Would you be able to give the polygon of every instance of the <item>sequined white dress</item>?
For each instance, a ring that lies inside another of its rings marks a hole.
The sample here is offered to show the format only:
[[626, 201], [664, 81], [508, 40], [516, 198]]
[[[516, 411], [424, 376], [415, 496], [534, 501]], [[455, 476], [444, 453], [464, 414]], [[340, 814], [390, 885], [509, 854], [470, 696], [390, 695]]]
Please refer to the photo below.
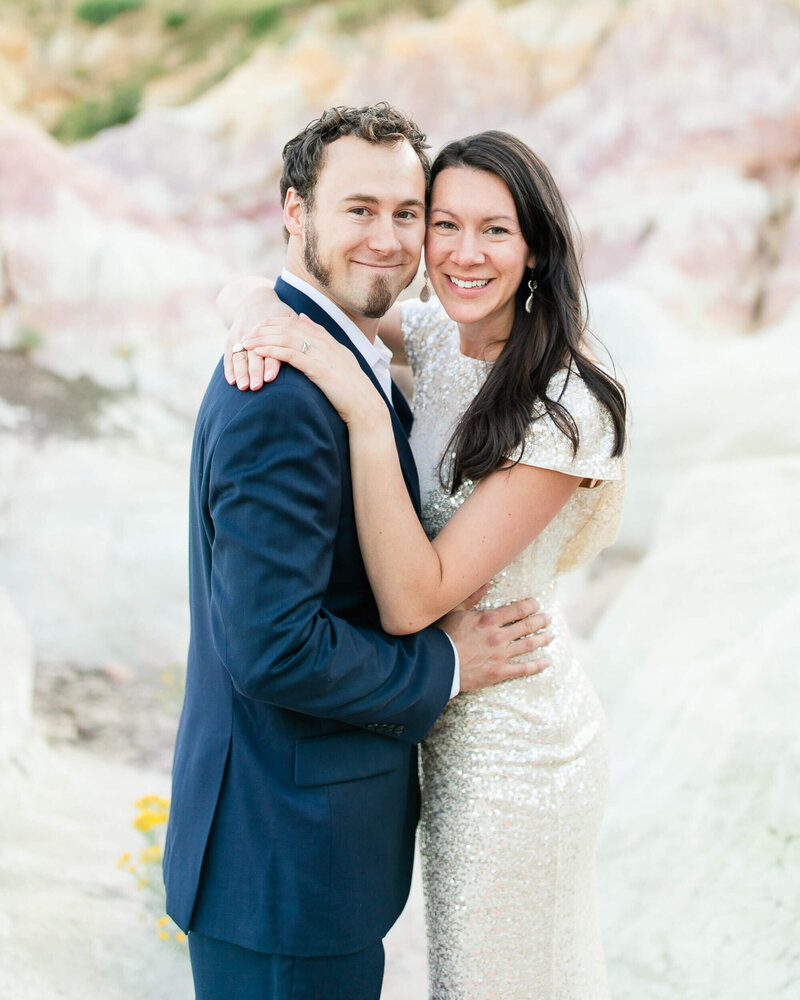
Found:
[[[540, 674], [461, 695], [452, 700], [423, 744], [421, 758], [423, 794], [421, 837], [432, 1000], [601, 1000], [609, 995], [596, 911], [594, 859], [596, 839], [607, 794], [608, 748], [606, 720], [595, 692], [575, 657], [556, 591], [556, 575], [581, 565], [613, 540], [618, 528], [623, 494], [621, 460], [610, 457], [614, 436], [609, 416], [576, 373], [571, 373], [561, 400], [579, 426], [580, 446], [575, 458], [569, 441], [547, 416], [531, 424], [522, 458], [523, 463], [602, 481], [596, 488], [580, 488], [536, 540], [493, 580], [482, 606], [492, 607], [533, 595], [551, 616], [555, 638], [548, 650], [552, 665]], [[457, 328], [435, 301], [426, 306], [414, 301], [403, 305], [403, 331], [406, 350], [415, 378], [413, 448], [421, 480], [424, 524], [429, 537], [434, 537], [474, 487], [468, 482], [451, 498], [439, 483], [438, 464], [453, 428], [488, 374], [489, 364], [461, 355]], [[568, 373], [554, 375], [550, 395], [557, 397]]]

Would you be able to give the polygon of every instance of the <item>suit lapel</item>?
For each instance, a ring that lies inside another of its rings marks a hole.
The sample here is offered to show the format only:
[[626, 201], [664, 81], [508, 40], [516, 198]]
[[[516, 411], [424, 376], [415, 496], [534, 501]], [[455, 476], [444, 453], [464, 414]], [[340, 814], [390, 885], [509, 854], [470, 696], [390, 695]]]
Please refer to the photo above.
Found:
[[409, 435], [413, 424], [413, 414], [409, 405], [405, 397], [395, 382], [392, 380], [392, 401], [395, 411], [406, 434]]
[[410, 408], [396, 385], [392, 381], [392, 394], [394, 406], [388, 400], [371, 368], [345, 332], [328, 313], [302, 292], [279, 277], [274, 286], [275, 291], [279, 298], [296, 312], [305, 314], [308, 318], [322, 326], [339, 342], [353, 352], [362, 368], [384, 400], [390, 412], [396, 445], [404, 478], [416, 510], [420, 511], [420, 495], [418, 475], [408, 440], [408, 436], [413, 418]]

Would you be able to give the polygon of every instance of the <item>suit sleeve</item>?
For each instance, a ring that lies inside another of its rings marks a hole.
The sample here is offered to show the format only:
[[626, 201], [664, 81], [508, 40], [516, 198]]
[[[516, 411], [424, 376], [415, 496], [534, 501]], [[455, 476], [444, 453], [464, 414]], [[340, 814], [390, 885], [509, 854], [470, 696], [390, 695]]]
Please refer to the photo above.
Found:
[[354, 626], [327, 611], [323, 605], [341, 516], [343, 465], [349, 458], [333, 425], [339, 419], [315, 388], [279, 383], [260, 395], [257, 405], [244, 405], [224, 428], [214, 448], [208, 494], [213, 531], [211, 580], [212, 624], [215, 648], [241, 695], [304, 713], [364, 727], [414, 743], [423, 738], [449, 698], [455, 658], [448, 636], [434, 627], [405, 638]]

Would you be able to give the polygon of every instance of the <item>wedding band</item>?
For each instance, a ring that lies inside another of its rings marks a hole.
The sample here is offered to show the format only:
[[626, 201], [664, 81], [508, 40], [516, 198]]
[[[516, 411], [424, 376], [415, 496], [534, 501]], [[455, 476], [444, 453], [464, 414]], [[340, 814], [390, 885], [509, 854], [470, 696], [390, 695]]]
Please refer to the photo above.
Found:
[[304, 341], [301, 350], [301, 352], [305, 354], [311, 346], [311, 343], [307, 341]]
[[241, 342], [236, 342], [232, 347], [232, 355], [240, 353], [246, 353], [246, 349], [244, 347]]

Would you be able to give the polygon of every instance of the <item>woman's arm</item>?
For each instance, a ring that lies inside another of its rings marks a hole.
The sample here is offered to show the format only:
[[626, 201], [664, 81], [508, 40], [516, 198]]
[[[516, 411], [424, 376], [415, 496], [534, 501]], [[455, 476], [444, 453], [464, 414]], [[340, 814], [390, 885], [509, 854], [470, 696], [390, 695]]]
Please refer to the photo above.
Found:
[[498, 573], [532, 542], [563, 506], [580, 483], [580, 478], [520, 464], [494, 473], [483, 479], [431, 543], [422, 529], [404, 485], [389, 420], [375, 413], [369, 422], [364, 417], [349, 422], [352, 478], [359, 542], [384, 629], [393, 634], [410, 634], [432, 623]]
[[[323, 329], [296, 321], [273, 320], [263, 325], [261, 336], [272, 341], [257, 348], [260, 354], [293, 364], [323, 390], [349, 427], [353, 487], [359, 542], [385, 631], [396, 634], [413, 633], [439, 619], [502, 569], [538, 535], [578, 487], [581, 478], [520, 464], [494, 473], [482, 481], [431, 544], [419, 522], [403, 480], [388, 408], [360, 369], [351, 352], [334, 341]], [[304, 353], [300, 346], [305, 342], [310, 344]]]
[[246, 276], [229, 281], [219, 293], [216, 300], [216, 304], [221, 318], [226, 327], [231, 327], [236, 319], [237, 314], [249, 296], [253, 295], [257, 296], [267, 292], [266, 300], [277, 298], [273, 290], [272, 282], [262, 276]]

